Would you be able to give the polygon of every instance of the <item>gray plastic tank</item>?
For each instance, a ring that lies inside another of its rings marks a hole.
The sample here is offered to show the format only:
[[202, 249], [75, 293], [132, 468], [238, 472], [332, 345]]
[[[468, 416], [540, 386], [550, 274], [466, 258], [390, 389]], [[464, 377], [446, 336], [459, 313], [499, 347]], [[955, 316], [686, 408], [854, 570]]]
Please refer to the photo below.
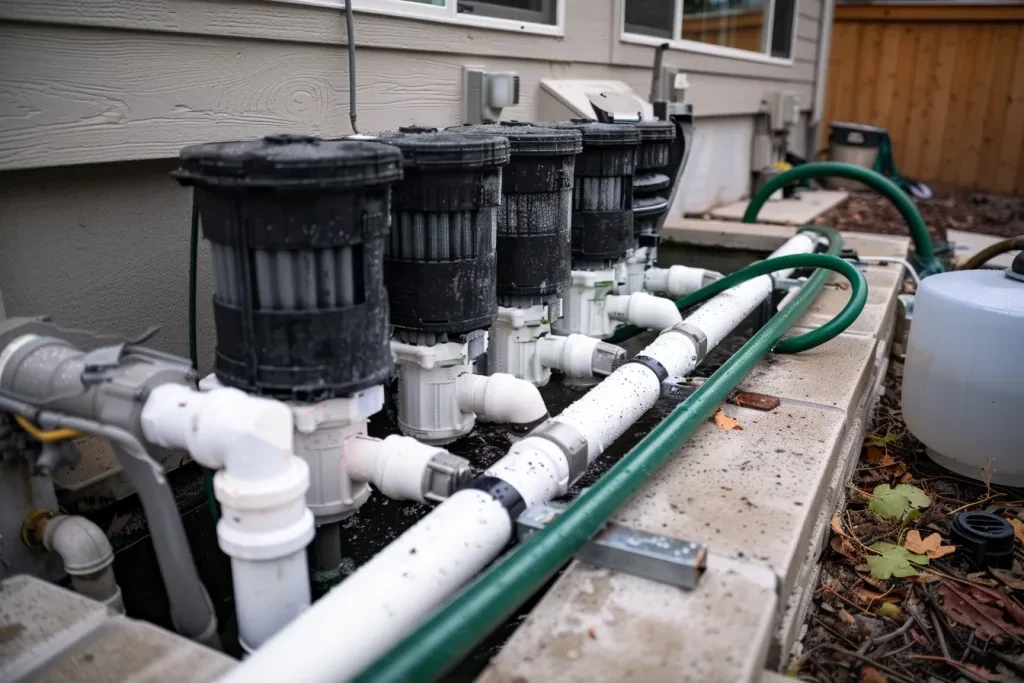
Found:
[[976, 270], [945, 273], [924, 279], [918, 291], [908, 345], [902, 391], [903, 413], [909, 429], [927, 447], [929, 455], [939, 464], [965, 476], [982, 480], [987, 458], [991, 458], [991, 482], [1019, 486], [1024, 485], [1024, 307], [1024, 282], [1001, 270]]

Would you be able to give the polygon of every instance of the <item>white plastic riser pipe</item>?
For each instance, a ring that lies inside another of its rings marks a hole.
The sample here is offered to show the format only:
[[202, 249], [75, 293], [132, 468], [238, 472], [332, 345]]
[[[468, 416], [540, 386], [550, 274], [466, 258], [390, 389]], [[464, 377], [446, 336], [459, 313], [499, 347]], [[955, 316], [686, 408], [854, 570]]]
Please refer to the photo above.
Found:
[[721, 279], [722, 275], [714, 271], [678, 265], [667, 268], [650, 268], [644, 274], [644, 289], [648, 292], [667, 295], [671, 297], [681, 297], [694, 292], [713, 281]]
[[626, 322], [641, 328], [659, 330], [667, 328], [682, 321], [680, 313], [672, 300], [655, 296], [648, 293], [639, 292], [627, 296], [623, 295], [610, 295], [606, 297], [606, 309], [610, 319]]
[[429, 613], [483, 569], [512, 538], [512, 524], [504, 507], [483, 491], [464, 489], [454, 494], [298, 617], [293, 623], [220, 679], [220, 683], [279, 683], [286, 680], [307, 683], [334, 683], [351, 679], [410, 632]]
[[444, 449], [423, 444], [410, 437], [392, 435], [382, 440], [366, 436], [353, 437], [346, 442], [344, 448], [345, 465], [349, 476], [356, 481], [370, 483], [387, 497], [396, 500], [409, 500], [426, 504], [424, 481], [430, 467], [431, 461], [437, 455], [447, 453]]
[[[466, 488], [445, 501], [233, 671], [224, 680], [230, 683], [289, 680], [316, 682], [344, 680], [354, 676], [414, 628], [429, 613], [499, 554], [511, 535], [511, 522], [505, 509], [486, 493]], [[586, 437], [588, 463], [592, 461], [660, 398], [661, 384], [651, 370], [638, 363], [626, 363], [553, 420], [567, 423]], [[485, 472], [514, 486], [528, 506], [544, 502], [565, 493], [569, 483], [569, 462], [559, 445], [539, 436], [528, 436], [512, 446], [508, 454]], [[729, 318], [743, 320], [771, 291], [771, 279], [765, 276], [738, 298], [720, 294], [688, 318], [686, 322], [704, 321], [710, 349], [722, 338], [721, 328], [728, 324], [714, 321], [708, 307], [721, 317], [724, 302], [744, 309]], [[698, 351], [692, 339], [678, 331], [661, 335], [641, 353], [659, 361], [671, 375], [686, 375], [698, 364]], [[775, 255], [811, 252], [814, 241], [802, 234], [790, 239]], [[343, 617], [358, 614], [358, 619]]]
[[305, 507], [304, 495], [309, 486], [309, 468], [303, 460], [293, 454], [293, 418], [291, 409], [281, 402], [252, 396], [236, 389], [224, 388], [202, 393], [174, 383], [157, 387], [149, 395], [140, 418], [146, 440], [166, 448], [185, 448], [200, 465], [216, 470], [214, 492], [223, 509], [217, 531], [220, 548], [232, 558], [233, 585], [239, 628], [239, 640], [245, 650], [252, 651], [306, 609], [311, 601], [305, 548], [314, 536], [313, 514]]
[[457, 397], [460, 408], [465, 412], [474, 413], [481, 422], [505, 423], [523, 426], [537, 424], [549, 414], [537, 387], [529, 382], [504, 373], [498, 373], [487, 376], [464, 374], [457, 378]]

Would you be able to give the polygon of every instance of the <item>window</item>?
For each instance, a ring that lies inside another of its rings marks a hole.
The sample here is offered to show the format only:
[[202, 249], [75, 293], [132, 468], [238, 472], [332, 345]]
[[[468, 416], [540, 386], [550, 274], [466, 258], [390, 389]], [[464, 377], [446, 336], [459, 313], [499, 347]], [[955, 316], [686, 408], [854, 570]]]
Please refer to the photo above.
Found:
[[623, 39], [632, 42], [657, 44], [668, 40], [673, 47], [742, 58], [749, 58], [766, 61], [791, 60], [797, 12], [796, 0], [623, 0]]
[[[355, 11], [404, 16], [446, 22], [548, 35], [563, 35], [562, 0], [352, 0]], [[337, 0], [343, 5], [345, 0]]]

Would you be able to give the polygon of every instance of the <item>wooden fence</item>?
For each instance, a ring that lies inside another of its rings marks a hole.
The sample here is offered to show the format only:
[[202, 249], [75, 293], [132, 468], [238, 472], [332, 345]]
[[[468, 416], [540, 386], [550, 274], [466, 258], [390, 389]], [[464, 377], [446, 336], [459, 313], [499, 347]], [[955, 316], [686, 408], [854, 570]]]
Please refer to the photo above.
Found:
[[[836, 8], [829, 73], [826, 121], [853, 121], [886, 127], [892, 135], [897, 168], [908, 177], [994, 192], [1024, 194], [1024, 5], [963, 6], [935, 5], [912, 6], [844, 5]], [[828, 127], [823, 126], [823, 147]]]

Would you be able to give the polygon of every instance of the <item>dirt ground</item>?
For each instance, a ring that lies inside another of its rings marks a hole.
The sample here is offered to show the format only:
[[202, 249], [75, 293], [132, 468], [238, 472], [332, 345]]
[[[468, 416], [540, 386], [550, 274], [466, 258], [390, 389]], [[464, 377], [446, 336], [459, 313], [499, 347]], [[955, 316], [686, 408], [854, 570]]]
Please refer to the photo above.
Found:
[[[945, 242], [948, 229], [987, 234], [1000, 237], [1013, 237], [1024, 233], [1024, 197], [991, 194], [932, 185], [933, 199], [915, 201], [934, 238]], [[890, 202], [873, 191], [852, 192], [849, 200], [818, 218], [820, 224], [833, 226], [841, 230], [886, 234], [907, 234], [905, 223]]]
[[[805, 681], [880, 683], [963, 681], [1019, 681], [1024, 673], [1024, 573], [1022, 545], [1024, 491], [961, 478], [931, 463], [920, 443], [906, 432], [899, 407], [903, 363], [894, 359], [858, 467], [848, 488], [848, 504], [833, 517], [830, 544], [824, 551], [821, 577], [800, 647], [790, 664], [789, 674]], [[1015, 556], [1011, 570], [983, 569], [975, 565], [963, 548], [956, 548], [950, 529], [955, 514], [969, 510], [991, 510], [1011, 523], [1016, 531]], [[924, 496], [921, 507], [901, 517], [887, 517], [885, 506], [894, 487], [909, 486]]]

